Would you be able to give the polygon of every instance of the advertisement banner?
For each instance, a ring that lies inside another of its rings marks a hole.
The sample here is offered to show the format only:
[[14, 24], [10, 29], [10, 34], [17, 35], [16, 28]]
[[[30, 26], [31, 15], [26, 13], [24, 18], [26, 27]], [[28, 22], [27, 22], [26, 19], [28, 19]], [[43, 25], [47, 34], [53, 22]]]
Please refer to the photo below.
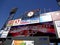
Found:
[[14, 20], [13, 26], [23, 25], [30, 24], [30, 21], [28, 20], [23, 20], [18, 19]]
[[45, 14], [41, 14], [40, 18], [40, 22], [47, 22], [52, 21], [52, 17], [51, 17], [50, 13], [43, 13]]
[[8, 26], [13, 26], [24, 25], [28, 24], [39, 23], [39, 18], [31, 18], [33, 19], [24, 20], [18, 19], [9, 21], [7, 25]]
[[57, 35], [58, 33], [58, 38], [60, 38], [60, 20], [58, 21], [54, 21], [56, 27]]
[[30, 24], [39, 23], [39, 17], [35, 18], [30, 19]]
[[54, 11], [56, 12], [51, 12], [51, 14], [53, 21], [60, 20], [60, 11]]
[[20, 25], [23, 25], [30, 24], [30, 20], [22, 20]]
[[34, 45], [34, 41], [26, 40], [13, 40], [13, 41], [12, 45]]
[[14, 20], [13, 26], [24, 25], [28, 24], [39, 23], [39, 18], [31, 18], [33, 19], [26, 20], [22, 20], [18, 19]]
[[7, 27], [8, 26], [13, 26], [14, 20], [12, 20], [8, 21]]
[[15, 19], [13, 25], [14, 26], [20, 25], [21, 23], [21, 19]]

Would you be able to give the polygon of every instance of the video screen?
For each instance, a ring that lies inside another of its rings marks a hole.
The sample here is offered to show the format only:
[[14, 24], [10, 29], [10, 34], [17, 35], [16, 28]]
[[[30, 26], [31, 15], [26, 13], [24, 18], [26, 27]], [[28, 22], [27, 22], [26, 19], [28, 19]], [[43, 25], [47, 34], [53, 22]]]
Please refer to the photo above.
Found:
[[16, 37], [23, 36], [50, 36], [51, 37], [56, 36], [54, 26], [53, 22], [46, 22], [44, 23], [33, 24], [27, 25], [22, 26], [24, 25], [20, 26], [12, 26], [8, 35], [8, 38], [10, 36], [14, 37], [18, 36]]
[[28, 40], [13, 40], [12, 45], [34, 45], [34, 41]]

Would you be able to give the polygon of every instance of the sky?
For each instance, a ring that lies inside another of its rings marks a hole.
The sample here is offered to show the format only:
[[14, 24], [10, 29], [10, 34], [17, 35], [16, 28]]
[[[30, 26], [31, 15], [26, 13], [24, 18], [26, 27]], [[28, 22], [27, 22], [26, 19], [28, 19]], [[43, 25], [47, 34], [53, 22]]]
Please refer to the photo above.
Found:
[[40, 8], [42, 10], [46, 9], [46, 10], [50, 9], [50, 11], [56, 11], [60, 10], [60, 8], [57, 4], [56, 0], [0, 0], [0, 30], [6, 21], [12, 8], [17, 7], [18, 9], [14, 17], [14, 19], [18, 18], [18, 17], [22, 16], [22, 13], [23, 15], [25, 11], [27, 11], [32, 10]]

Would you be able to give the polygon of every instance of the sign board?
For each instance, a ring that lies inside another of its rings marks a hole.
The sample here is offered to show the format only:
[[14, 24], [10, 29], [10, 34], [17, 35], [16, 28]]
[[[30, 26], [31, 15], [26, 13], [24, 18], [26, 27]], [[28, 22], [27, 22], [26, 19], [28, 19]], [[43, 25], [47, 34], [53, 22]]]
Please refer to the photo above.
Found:
[[60, 37], [60, 20], [56, 21], [54, 21], [56, 29], [58, 36], [59, 39]]
[[7, 25], [8, 26], [13, 26], [24, 25], [28, 24], [39, 23], [39, 18], [32, 18], [34, 19], [24, 20], [18, 19], [9, 21]]
[[34, 41], [26, 40], [13, 40], [13, 41], [12, 45], [34, 45]]
[[43, 13], [45, 14], [41, 14], [40, 18], [40, 22], [47, 22], [52, 21], [52, 17], [51, 17], [50, 13]]
[[23, 25], [30, 24], [30, 20], [22, 20], [20, 25]]
[[12, 20], [8, 21], [7, 27], [8, 26], [13, 26], [14, 20]]
[[30, 19], [30, 24], [39, 23], [39, 17], [35, 18]]
[[18, 20], [14, 20], [13, 26], [23, 25], [30, 24], [30, 21], [28, 20], [21, 20], [21, 22], [18, 18]]
[[14, 22], [12, 26], [16, 26], [21, 24], [21, 19], [17, 19], [15, 20], [14, 21]]
[[51, 12], [52, 19], [53, 21], [60, 20], [60, 11], [54, 11], [56, 12]]

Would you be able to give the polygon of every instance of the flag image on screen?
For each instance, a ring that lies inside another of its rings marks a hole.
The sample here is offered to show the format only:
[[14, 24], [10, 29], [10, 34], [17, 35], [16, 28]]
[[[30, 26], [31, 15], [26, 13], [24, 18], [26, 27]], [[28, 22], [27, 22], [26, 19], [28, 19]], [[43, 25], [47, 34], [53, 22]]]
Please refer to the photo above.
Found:
[[20, 26], [12, 26], [8, 35], [8, 38], [10, 36], [14, 37], [25, 36], [55, 36], [56, 35], [55, 32], [54, 26], [52, 22], [45, 22], [43, 23], [34, 24], [26, 25], [22, 26], [24, 25]]
[[34, 41], [28, 40], [13, 40], [12, 45], [34, 45]]

